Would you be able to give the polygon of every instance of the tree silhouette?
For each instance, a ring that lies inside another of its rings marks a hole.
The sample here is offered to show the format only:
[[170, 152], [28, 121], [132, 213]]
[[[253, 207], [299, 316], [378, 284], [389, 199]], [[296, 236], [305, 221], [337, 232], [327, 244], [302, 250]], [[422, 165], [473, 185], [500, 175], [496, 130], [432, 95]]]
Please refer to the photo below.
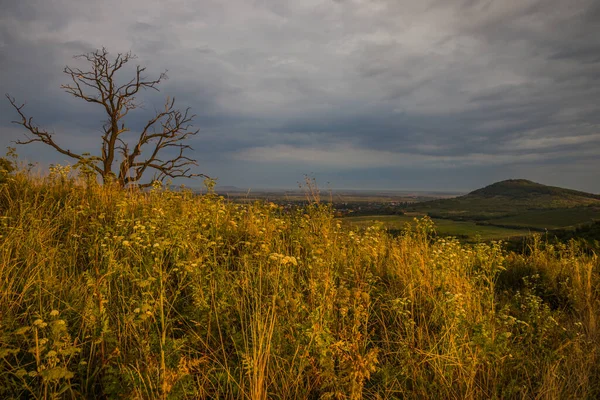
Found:
[[[167, 98], [163, 109], [158, 111], [144, 126], [135, 141], [130, 142], [122, 135], [130, 130], [126, 125], [124, 119], [131, 111], [140, 107], [140, 103], [136, 101], [136, 95], [143, 89], [153, 89], [158, 91], [157, 86], [168, 76], [162, 72], [157, 79], [151, 80], [144, 75], [146, 68], [137, 66], [134, 76], [125, 83], [118, 84], [117, 75], [122, 72], [125, 65], [137, 57], [129, 53], [119, 53], [113, 60], [109, 59], [109, 52], [104, 48], [87, 54], [75, 56], [75, 58], [85, 60], [90, 66], [88, 71], [66, 66], [63, 72], [70, 76], [72, 82], [61, 86], [66, 92], [89, 103], [93, 103], [102, 107], [106, 114], [107, 119], [102, 128], [100, 156], [89, 157], [87, 153], [78, 154], [57, 143], [54, 138], [54, 134], [42, 129], [33, 123], [33, 117], [27, 117], [23, 111], [25, 104], [18, 104], [14, 98], [7, 94], [5, 95], [22, 119], [13, 122], [27, 128], [26, 140], [18, 140], [17, 144], [27, 144], [37, 142], [44, 143], [57, 151], [78, 161], [87, 163], [102, 178], [103, 182], [115, 181], [120, 185], [137, 184], [141, 187], [149, 187], [155, 180], [162, 181], [166, 178], [193, 177], [207, 175], [191, 173], [191, 167], [197, 165], [196, 161], [184, 155], [185, 150], [193, 150], [185, 141], [199, 131], [193, 130], [191, 123], [195, 115], [191, 115], [188, 108], [183, 112], [174, 108], [175, 99]], [[148, 182], [140, 184], [140, 180], [150, 172], [154, 174], [153, 178]], [[164, 154], [173, 148], [177, 152], [169, 158], [164, 158]]]

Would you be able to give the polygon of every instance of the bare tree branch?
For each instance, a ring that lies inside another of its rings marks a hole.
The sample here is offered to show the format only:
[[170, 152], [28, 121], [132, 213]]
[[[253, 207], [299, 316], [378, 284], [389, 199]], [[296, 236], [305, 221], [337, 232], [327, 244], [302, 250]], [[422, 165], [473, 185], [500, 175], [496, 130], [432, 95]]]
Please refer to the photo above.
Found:
[[[199, 131], [192, 129], [192, 121], [196, 115], [189, 115], [189, 108], [182, 112], [174, 108], [175, 99], [167, 98], [163, 109], [148, 121], [142, 129], [136, 142], [128, 143], [122, 135], [129, 130], [124, 121], [129, 112], [139, 107], [135, 97], [141, 89], [149, 89], [158, 90], [157, 86], [167, 77], [166, 72], [161, 73], [157, 79], [148, 79], [144, 74], [147, 68], [137, 65], [134, 77], [122, 84], [117, 84], [117, 76], [127, 63], [137, 57], [129, 53], [118, 53], [113, 61], [109, 61], [109, 52], [103, 48], [94, 52], [75, 56], [89, 64], [90, 70], [85, 71], [79, 68], [65, 67], [63, 72], [70, 76], [70, 83], [60, 86], [68, 93], [87, 102], [101, 105], [107, 117], [101, 137], [101, 157], [95, 157], [94, 170], [105, 180], [115, 177], [120, 185], [138, 184], [150, 171], [154, 171], [154, 180], [161, 180], [171, 178], [202, 176], [206, 175], [192, 173], [190, 168], [197, 165], [196, 161], [184, 155], [185, 150], [194, 150], [184, 142]], [[22, 110], [25, 105], [17, 105], [15, 98], [5, 95], [22, 119], [16, 123], [26, 128], [33, 136], [16, 143], [23, 144], [39, 142], [49, 145], [60, 153], [78, 160], [84, 160], [83, 156], [61, 147], [54, 141], [51, 134], [34, 125], [31, 118], [27, 118]], [[160, 155], [172, 148], [177, 149], [178, 154], [164, 161]], [[150, 186], [150, 182], [139, 185], [143, 187]], [[112, 171], [117, 162], [117, 171]]]
[[[25, 136], [27, 140], [23, 141], [21, 140], [14, 142], [18, 144], [27, 144], [36, 142], [40, 142], [50, 146], [60, 153], [66, 155], [79, 161], [84, 159], [84, 157], [60, 146], [53, 140], [52, 134], [40, 129], [40, 128], [33, 124], [33, 118], [31, 117], [27, 118], [23, 111], [25, 104], [18, 105], [15, 99], [6, 94], [5, 96], [18, 113], [21, 118], [21, 121], [13, 121], [11, 122], [25, 127], [34, 137]], [[97, 167], [94, 169], [99, 173], [103, 172]]]

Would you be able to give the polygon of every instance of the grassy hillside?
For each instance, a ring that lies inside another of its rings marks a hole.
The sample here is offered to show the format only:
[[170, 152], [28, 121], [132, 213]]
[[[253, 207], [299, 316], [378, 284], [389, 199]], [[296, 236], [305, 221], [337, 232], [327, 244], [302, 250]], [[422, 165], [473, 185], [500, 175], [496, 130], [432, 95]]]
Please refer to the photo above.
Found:
[[[534, 207], [567, 207], [573, 205], [584, 205], [593, 203], [600, 200], [600, 196], [584, 192], [557, 187], [549, 186], [522, 179], [512, 179], [495, 183], [486, 187], [476, 190], [470, 193], [471, 196], [477, 196], [483, 198], [488, 198], [503, 197], [513, 199], [540, 200], [539, 204], [534, 202]], [[548, 205], [547, 200], [555, 203]]]
[[516, 228], [532, 228], [542, 230], [546, 229], [548, 230], [573, 227], [583, 224], [589, 223], [595, 220], [600, 220], [600, 207], [572, 207], [574, 208], [542, 210], [534, 210], [528, 211], [515, 215], [491, 220], [490, 222], [495, 225], [499, 225], [508, 226]]
[[575, 246], [545, 246], [536, 240], [527, 255], [507, 254], [498, 243], [471, 245], [431, 237], [431, 220], [424, 219], [396, 239], [373, 227], [362, 232], [343, 227], [328, 208], [317, 204], [290, 213], [273, 204], [232, 204], [215, 195], [196, 196], [188, 192], [172, 192], [156, 188], [148, 193], [79, 184], [60, 174], [41, 180], [17, 174], [0, 187], [0, 398], [294, 399], [493, 398], [596, 398], [600, 397], [599, 260], [581, 253]]
[[[600, 196], [593, 194], [544, 185], [521, 179], [498, 182], [484, 188], [476, 190], [466, 195], [450, 199], [444, 199], [414, 204], [410, 209], [416, 211], [425, 212], [433, 217], [448, 218], [460, 220], [494, 220], [499, 218], [514, 217], [518, 218], [524, 213], [533, 210], [568, 209], [577, 209], [569, 214], [579, 221], [581, 215], [589, 214], [588, 206], [593, 212], [593, 217], [600, 214]], [[546, 220], [551, 226], [564, 226], [573, 225], [572, 221], [567, 221], [559, 212], [547, 216], [558, 218], [551, 221]], [[515, 225], [531, 226], [535, 225], [528, 225], [526, 220], [519, 220]], [[568, 225], [559, 225], [564, 223]]]

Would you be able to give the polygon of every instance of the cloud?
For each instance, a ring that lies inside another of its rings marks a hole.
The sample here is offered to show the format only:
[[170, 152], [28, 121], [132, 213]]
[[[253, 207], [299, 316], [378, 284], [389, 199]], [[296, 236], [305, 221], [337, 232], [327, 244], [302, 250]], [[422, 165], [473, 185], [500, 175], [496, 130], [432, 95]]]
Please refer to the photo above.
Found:
[[[600, 151], [600, 114], [597, 109], [600, 99], [600, 5], [595, 0], [427, 0], [418, 2], [402, 0], [217, 1], [161, 1], [23, 0], [4, 4], [0, 22], [0, 88], [27, 103], [26, 111], [39, 123], [80, 148], [93, 145], [94, 132], [105, 118], [100, 110], [69, 97], [58, 88], [66, 79], [62, 67], [78, 63], [71, 56], [105, 46], [113, 53], [132, 50], [152, 77], [167, 69], [170, 78], [161, 87], [161, 93], [144, 92], [139, 98], [146, 107], [132, 114], [129, 121], [135, 131], [168, 94], [174, 96], [181, 107], [191, 107], [201, 132], [191, 143], [204, 168], [223, 171], [221, 184], [264, 181], [248, 171], [262, 163], [261, 175], [277, 163], [275, 178], [282, 186], [296, 181], [300, 170], [315, 164], [338, 171], [336, 176], [347, 183], [351, 172], [357, 188], [372, 181], [376, 169], [379, 184], [391, 188], [398, 187], [394, 177], [405, 170], [436, 187], [440, 182], [427, 172], [452, 168], [454, 187], [464, 187], [496, 179], [509, 170], [517, 178], [533, 170], [544, 183], [576, 182], [583, 189], [600, 191], [600, 173], [570, 167], [577, 163], [588, 166], [597, 165], [595, 152]], [[20, 136], [9, 128], [15, 112], [4, 102], [0, 108], [1, 145], [6, 145]], [[53, 160], [51, 151], [25, 151], [41, 160]], [[554, 170], [571, 171], [559, 177]]]
[[539, 137], [535, 138], [520, 137], [511, 141], [506, 144], [505, 148], [515, 150], [542, 150], [550, 148], [557, 149], [582, 145], [596, 145], [593, 147], [599, 147], [600, 137], [600, 133], [597, 134], [573, 136], [551, 137]]
[[254, 147], [243, 150], [231, 155], [235, 159], [257, 162], [278, 164], [297, 163], [305, 165], [354, 170], [358, 169], [391, 167], [448, 168], [472, 167], [521, 163], [532, 163], [555, 158], [565, 154], [557, 153], [520, 153], [491, 155], [482, 153], [470, 153], [457, 156], [437, 155], [431, 155], [368, 149], [361, 148], [350, 145], [340, 145], [324, 147], [305, 147], [285, 145]]

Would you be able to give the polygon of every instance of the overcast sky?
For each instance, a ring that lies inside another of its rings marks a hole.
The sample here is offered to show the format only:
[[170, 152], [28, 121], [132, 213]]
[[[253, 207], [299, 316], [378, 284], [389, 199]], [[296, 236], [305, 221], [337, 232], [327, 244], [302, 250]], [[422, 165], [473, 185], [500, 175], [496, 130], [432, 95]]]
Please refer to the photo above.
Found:
[[[199, 133], [191, 142], [199, 171], [218, 178], [218, 184], [254, 188], [273, 187], [294, 188], [305, 174], [312, 174], [320, 184], [337, 188], [471, 190], [507, 178], [525, 178], [548, 184], [600, 193], [600, 3], [596, 0], [292, 0], [0, 0], [0, 89], [27, 103], [25, 110], [42, 127], [55, 132], [55, 140], [75, 151], [98, 153], [99, 133], [105, 117], [98, 108], [76, 99], [59, 89], [70, 78], [62, 72], [64, 65], [86, 67], [72, 56], [104, 47], [112, 54], [133, 51], [152, 78], [167, 69], [169, 79], [160, 85], [161, 92], [146, 92], [140, 98], [145, 108], [134, 111], [128, 121], [134, 132], [167, 96], [174, 96], [179, 107], [191, 107]], [[0, 103], [0, 146], [5, 147], [25, 134], [23, 127], [9, 123], [18, 116], [4, 97]], [[37, 144], [18, 148], [23, 158], [45, 165], [68, 160]]]

